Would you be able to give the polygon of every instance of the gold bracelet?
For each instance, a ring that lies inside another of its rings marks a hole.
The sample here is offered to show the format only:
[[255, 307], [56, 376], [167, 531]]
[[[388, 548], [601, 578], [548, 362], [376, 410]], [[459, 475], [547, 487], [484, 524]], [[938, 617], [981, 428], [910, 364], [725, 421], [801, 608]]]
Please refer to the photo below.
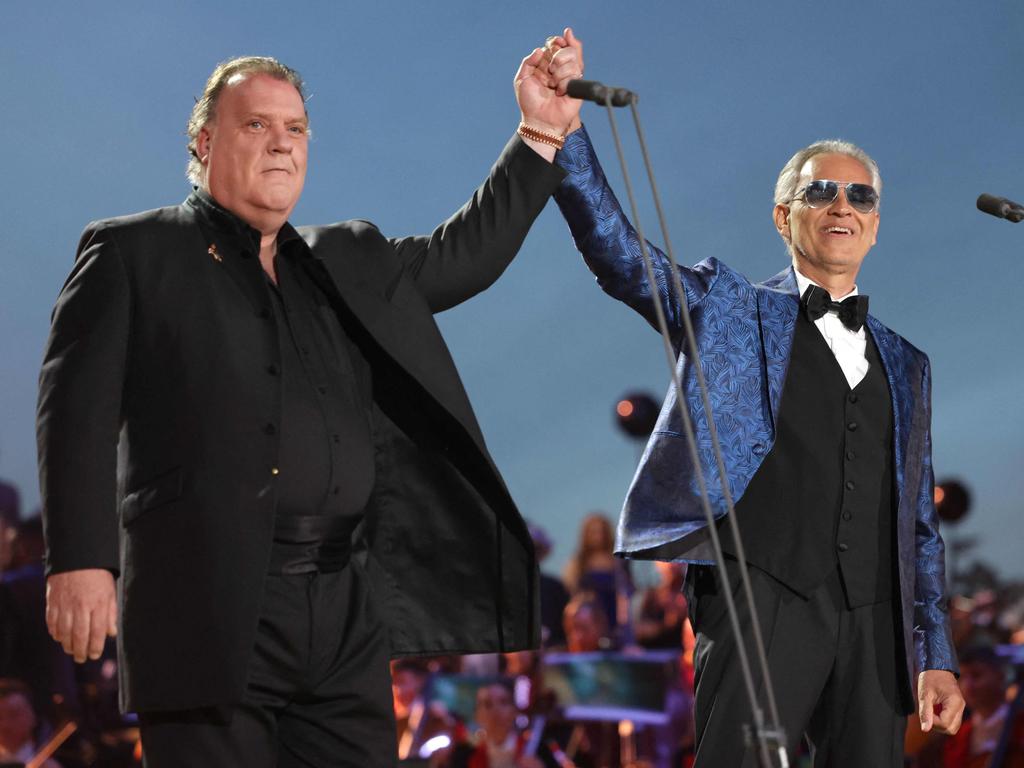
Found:
[[529, 126], [524, 122], [520, 122], [517, 132], [521, 137], [539, 142], [554, 147], [560, 151], [564, 145], [565, 137], [563, 136], [551, 133]]

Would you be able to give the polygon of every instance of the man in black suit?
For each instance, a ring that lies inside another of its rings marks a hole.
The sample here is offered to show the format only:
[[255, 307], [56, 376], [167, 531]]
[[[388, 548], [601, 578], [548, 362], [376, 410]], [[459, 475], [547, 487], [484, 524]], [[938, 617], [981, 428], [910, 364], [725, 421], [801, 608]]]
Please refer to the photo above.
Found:
[[197, 188], [184, 204], [92, 224], [84, 231], [74, 269], [57, 300], [40, 381], [38, 440], [47, 537], [49, 630], [78, 661], [99, 656], [106, 635], [119, 630], [122, 706], [139, 712], [148, 766], [392, 765], [394, 758], [394, 723], [387, 676], [389, 654], [516, 650], [537, 644], [536, 567], [528, 533], [488, 453], [461, 383], [432, 316], [488, 288], [508, 264], [564, 174], [550, 162], [580, 104], [556, 93], [557, 84], [581, 72], [551, 62], [557, 45], [524, 58], [514, 84], [524, 120], [488, 178], [464, 207], [427, 237], [387, 239], [370, 223], [357, 221], [295, 230], [287, 220], [301, 193], [306, 167], [309, 124], [299, 75], [272, 59], [246, 56], [216, 68], [189, 122], [190, 177]]

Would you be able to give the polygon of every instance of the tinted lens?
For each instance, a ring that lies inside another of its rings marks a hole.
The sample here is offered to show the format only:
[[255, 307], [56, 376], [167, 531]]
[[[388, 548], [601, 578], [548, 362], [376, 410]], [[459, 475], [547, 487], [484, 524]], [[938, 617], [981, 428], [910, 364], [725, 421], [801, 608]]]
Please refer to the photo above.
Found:
[[830, 204], [835, 200], [838, 194], [838, 186], [836, 182], [825, 180], [816, 180], [811, 182], [805, 187], [804, 194], [804, 200], [808, 206], [815, 208]]
[[[814, 180], [804, 188], [803, 197], [806, 204], [813, 208], [821, 207], [832, 204], [838, 197], [839, 186], [837, 182], [829, 180]], [[858, 183], [849, 183], [844, 185], [846, 196], [851, 207], [862, 213], [869, 213], [877, 207], [878, 195], [872, 186]]]
[[876, 206], [878, 199], [877, 193], [872, 186], [864, 184], [852, 183], [846, 186], [846, 192], [847, 200], [854, 209], [862, 213], [867, 213], [872, 211]]

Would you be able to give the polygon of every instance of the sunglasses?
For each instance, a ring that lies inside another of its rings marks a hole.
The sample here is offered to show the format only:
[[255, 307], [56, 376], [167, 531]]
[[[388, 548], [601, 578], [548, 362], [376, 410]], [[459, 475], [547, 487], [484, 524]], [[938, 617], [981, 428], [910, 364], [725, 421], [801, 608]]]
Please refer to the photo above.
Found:
[[861, 213], [869, 213], [875, 210], [878, 204], [879, 197], [877, 192], [871, 185], [858, 183], [844, 183], [831, 180], [820, 179], [812, 181], [798, 191], [794, 199], [802, 199], [806, 205], [812, 208], [820, 208], [831, 204], [837, 199], [841, 186], [845, 191], [846, 199], [852, 208]]

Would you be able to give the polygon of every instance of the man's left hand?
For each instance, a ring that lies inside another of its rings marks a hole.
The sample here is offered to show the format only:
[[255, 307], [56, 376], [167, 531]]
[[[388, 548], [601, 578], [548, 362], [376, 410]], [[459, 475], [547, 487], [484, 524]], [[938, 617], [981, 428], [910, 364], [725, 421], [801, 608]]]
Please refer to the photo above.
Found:
[[918, 706], [922, 732], [929, 732], [934, 727], [939, 733], [955, 734], [960, 728], [965, 703], [953, 673], [947, 670], [927, 670], [920, 673], [918, 680]]

